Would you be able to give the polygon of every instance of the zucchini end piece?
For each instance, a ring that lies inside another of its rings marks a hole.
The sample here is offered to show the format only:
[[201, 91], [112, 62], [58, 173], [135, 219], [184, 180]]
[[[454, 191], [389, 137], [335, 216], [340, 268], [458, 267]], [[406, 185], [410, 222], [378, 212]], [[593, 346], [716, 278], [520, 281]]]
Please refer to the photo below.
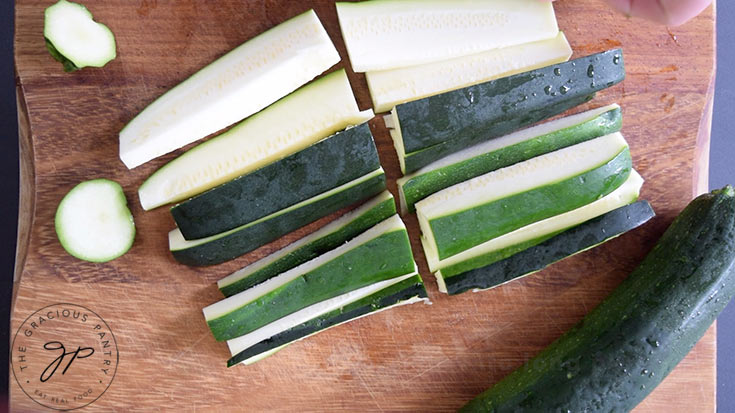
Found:
[[65, 72], [72, 72], [87, 67], [102, 67], [116, 57], [116, 44], [114, 35], [108, 27], [103, 24], [94, 21], [92, 15], [85, 6], [64, 0], [60, 0], [45, 10], [44, 35], [47, 48], [52, 57], [63, 65]]

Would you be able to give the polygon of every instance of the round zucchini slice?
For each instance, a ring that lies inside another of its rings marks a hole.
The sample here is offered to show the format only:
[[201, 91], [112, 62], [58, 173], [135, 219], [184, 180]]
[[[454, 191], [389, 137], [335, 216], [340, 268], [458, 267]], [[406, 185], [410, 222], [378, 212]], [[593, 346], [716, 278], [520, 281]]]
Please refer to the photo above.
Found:
[[58, 207], [55, 217], [55, 227], [57, 235], [61, 244], [70, 255], [83, 260], [93, 262], [106, 262], [121, 256], [129, 250], [133, 243], [136, 232], [132, 214], [128, 208], [126, 198], [120, 185], [113, 181], [105, 179], [95, 179], [78, 184], [64, 197]]

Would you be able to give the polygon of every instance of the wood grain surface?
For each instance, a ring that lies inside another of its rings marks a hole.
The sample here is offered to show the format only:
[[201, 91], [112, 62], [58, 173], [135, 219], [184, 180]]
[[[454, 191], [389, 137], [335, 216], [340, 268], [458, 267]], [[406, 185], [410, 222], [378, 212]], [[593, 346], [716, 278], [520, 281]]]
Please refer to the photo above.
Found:
[[[710, 102], [714, 83], [714, 7], [682, 27], [669, 29], [616, 15], [596, 0], [568, 0], [555, 2], [559, 21], [577, 57], [621, 46], [624, 50], [628, 79], [574, 112], [616, 102], [624, 109], [624, 133], [631, 146], [635, 166], [646, 180], [642, 194], [654, 207], [659, 216], [642, 228], [523, 280], [486, 292], [449, 298], [439, 293], [424, 261], [415, 216], [407, 217], [413, 248], [434, 305], [411, 305], [344, 325], [295, 344], [254, 366], [226, 369], [227, 347], [211, 338], [200, 309], [220, 299], [214, 281], [338, 217], [338, 213], [232, 262], [208, 268], [189, 268], [176, 263], [167, 249], [167, 232], [175, 226], [166, 208], [144, 213], [138, 202], [137, 187], [152, 172], [181, 151], [128, 171], [118, 158], [118, 131], [152, 100], [222, 54], [268, 28], [314, 7], [345, 61], [346, 56], [332, 1], [220, 0], [85, 0], [96, 19], [108, 25], [117, 37], [118, 57], [104, 68], [66, 74], [44, 49], [43, 10], [52, 0], [16, 0], [15, 49], [22, 136], [23, 188], [16, 297], [12, 319], [13, 334], [35, 310], [57, 302], [83, 305], [103, 317], [114, 333], [119, 351], [119, 365], [108, 392], [85, 409], [105, 411], [169, 410], [186, 411], [452, 411], [535, 355], [590, 311], [634, 268], [693, 195], [706, 189]], [[139, 230], [130, 253], [107, 264], [84, 263], [66, 255], [56, 238], [52, 219], [61, 197], [79, 181], [100, 177], [112, 178], [123, 185]], [[715, 333], [713, 327], [680, 365], [637, 409], [643, 412], [689, 412], [715, 411]], [[393, 194], [399, 173], [397, 158], [381, 120], [370, 121]], [[11, 403], [14, 411], [36, 411], [45, 409], [25, 395], [17, 381], [11, 378]], [[371, 105], [363, 76], [348, 72], [361, 109]], [[49, 360], [33, 359], [30, 366], [42, 370]], [[13, 363], [17, 363], [18, 348], [13, 347]]]

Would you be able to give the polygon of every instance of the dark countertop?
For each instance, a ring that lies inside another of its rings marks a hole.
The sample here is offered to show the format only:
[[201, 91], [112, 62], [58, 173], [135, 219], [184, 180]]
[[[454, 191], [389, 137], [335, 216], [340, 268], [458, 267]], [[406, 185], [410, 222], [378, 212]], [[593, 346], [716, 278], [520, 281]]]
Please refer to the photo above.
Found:
[[[0, 269], [0, 274], [6, 280], [0, 291], [0, 354], [9, 354], [10, 300], [11, 302], [16, 239], [18, 200], [18, 142], [13, 57], [13, 13], [14, 1], [0, 1], [0, 61], [0, 177], [0, 192], [4, 194], [0, 199]], [[0, 373], [0, 403], [7, 402], [8, 385], [9, 375]], [[9, 358], [0, 358], [0, 371], [9, 372]], [[0, 411], [5, 411], [4, 405], [0, 404]]]
[[[5, 288], [0, 289], [0, 351], [8, 355], [10, 302], [14, 263], [17, 219], [18, 160], [17, 119], [15, 104], [13, 57], [13, 1], [0, 1], [0, 22], [5, 22], [0, 27], [0, 177], [0, 193], [6, 194], [0, 200], [0, 267], [6, 280]], [[710, 188], [718, 188], [730, 183], [735, 185], [735, 140], [729, 137], [726, 119], [735, 119], [735, 84], [719, 77], [716, 90], [712, 136], [710, 175]], [[731, 303], [718, 320], [718, 344], [717, 363], [718, 383], [717, 390], [718, 412], [735, 412], [735, 304]], [[735, 33], [735, 17], [735, 4], [720, 1], [717, 6], [718, 22], [718, 67], [729, 67], [735, 65], [735, 50], [729, 41]], [[0, 395], [7, 394], [9, 376], [0, 374]], [[8, 360], [4, 358], [0, 360], [0, 371], [8, 371]]]

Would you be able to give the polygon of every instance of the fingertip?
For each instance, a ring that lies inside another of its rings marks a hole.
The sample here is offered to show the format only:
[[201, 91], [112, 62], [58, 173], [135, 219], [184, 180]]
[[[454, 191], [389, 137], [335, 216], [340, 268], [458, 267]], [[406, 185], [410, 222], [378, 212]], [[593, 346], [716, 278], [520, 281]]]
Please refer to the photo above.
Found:
[[665, 14], [666, 24], [670, 26], [678, 26], [683, 24], [702, 13], [712, 2], [712, 0], [659, 0], [662, 8]]
[[606, 0], [606, 2], [619, 11], [625, 14], [630, 16], [631, 14], [631, 0]]
[[711, 4], [712, 0], [608, 0], [604, 0], [613, 7], [626, 15], [644, 18], [658, 23], [670, 26], [677, 26], [685, 23], [698, 15], [703, 11]]

